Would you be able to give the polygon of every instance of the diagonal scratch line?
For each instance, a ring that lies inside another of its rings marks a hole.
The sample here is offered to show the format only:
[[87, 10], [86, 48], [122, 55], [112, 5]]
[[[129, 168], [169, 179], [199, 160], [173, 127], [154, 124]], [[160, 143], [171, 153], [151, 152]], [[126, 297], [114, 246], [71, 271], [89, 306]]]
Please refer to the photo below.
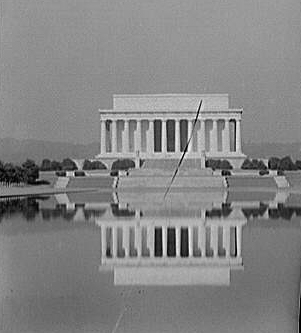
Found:
[[174, 173], [171, 180], [169, 185], [166, 190], [164, 195], [164, 199], [165, 199], [177, 174], [187, 151], [188, 149], [188, 147], [193, 135], [197, 120], [198, 120], [199, 115], [202, 103], [202, 100], [201, 100], [198, 108], [196, 116], [194, 121], [193, 126], [189, 140], [187, 142], [180, 160]]

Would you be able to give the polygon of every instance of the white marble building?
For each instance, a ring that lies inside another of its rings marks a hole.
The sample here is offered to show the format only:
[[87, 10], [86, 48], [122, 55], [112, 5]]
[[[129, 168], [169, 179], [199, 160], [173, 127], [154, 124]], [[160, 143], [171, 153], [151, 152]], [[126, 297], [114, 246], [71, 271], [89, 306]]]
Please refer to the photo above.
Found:
[[154, 94], [152, 95], [113, 95], [113, 109], [105, 110], [99, 110], [100, 120], [100, 152], [96, 157], [102, 159], [135, 158], [136, 154], [145, 159], [154, 159], [179, 158], [193, 129], [193, 123], [201, 100], [202, 105], [198, 120], [185, 158], [201, 158], [202, 154], [206, 154], [206, 158], [216, 158], [227, 159], [238, 165], [245, 157], [241, 148], [241, 131], [242, 109], [229, 108], [229, 94]]

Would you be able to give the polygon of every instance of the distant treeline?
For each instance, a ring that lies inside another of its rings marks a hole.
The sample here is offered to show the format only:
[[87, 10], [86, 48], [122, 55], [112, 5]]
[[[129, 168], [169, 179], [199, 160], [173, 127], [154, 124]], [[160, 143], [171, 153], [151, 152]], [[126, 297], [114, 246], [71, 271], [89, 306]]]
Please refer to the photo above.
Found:
[[11, 186], [12, 184], [16, 185], [31, 184], [35, 184], [39, 176], [39, 168], [33, 160], [28, 160], [21, 165], [16, 165], [12, 163], [4, 163], [0, 161], [0, 182], [2, 186]]

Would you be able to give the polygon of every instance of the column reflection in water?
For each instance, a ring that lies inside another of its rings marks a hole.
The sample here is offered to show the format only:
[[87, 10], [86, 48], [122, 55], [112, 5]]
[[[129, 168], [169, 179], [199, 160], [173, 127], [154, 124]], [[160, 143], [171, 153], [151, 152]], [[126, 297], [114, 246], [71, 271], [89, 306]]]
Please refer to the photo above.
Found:
[[137, 214], [130, 219], [122, 219], [107, 221], [99, 220], [97, 225], [101, 227], [101, 261], [100, 270], [112, 270], [114, 274], [114, 284], [211, 284], [230, 285], [230, 269], [243, 269], [241, 249], [242, 249], [242, 227], [246, 223], [246, 219], [214, 218], [208, 218], [205, 213], [198, 218], [171, 217], [167, 218], [158, 217], [154, 218], [140, 217], [144, 214]]

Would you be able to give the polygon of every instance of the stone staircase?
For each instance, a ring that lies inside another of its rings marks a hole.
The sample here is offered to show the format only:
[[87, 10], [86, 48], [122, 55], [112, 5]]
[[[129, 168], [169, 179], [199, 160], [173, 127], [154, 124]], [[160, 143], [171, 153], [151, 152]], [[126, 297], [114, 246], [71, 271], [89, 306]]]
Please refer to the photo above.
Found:
[[[173, 171], [178, 166], [179, 160], [180, 159], [147, 159], [143, 164], [142, 169], [158, 169], [169, 170]], [[186, 159], [188, 158], [184, 159], [181, 165], [181, 170], [188, 169], [201, 169], [201, 159]]]
[[288, 188], [290, 186], [285, 176], [275, 176], [274, 178], [278, 188]]
[[67, 185], [68, 185], [68, 188], [112, 188], [113, 184], [114, 178], [107, 175], [102, 175], [104, 176], [96, 176], [76, 177], [72, 177]]
[[258, 188], [262, 187], [269, 188], [277, 188], [277, 185], [275, 180], [274, 177], [268, 177], [248, 176], [231, 176], [227, 178], [228, 182], [228, 187], [233, 188], [231, 187], [235, 187], [248, 188], [246, 187], [253, 188]]
[[298, 172], [286, 172], [285, 175], [287, 181], [290, 187], [301, 187], [301, 173], [300, 171]]
[[58, 177], [58, 178], [55, 184], [54, 185], [55, 188], [66, 188], [69, 182], [69, 177]]

